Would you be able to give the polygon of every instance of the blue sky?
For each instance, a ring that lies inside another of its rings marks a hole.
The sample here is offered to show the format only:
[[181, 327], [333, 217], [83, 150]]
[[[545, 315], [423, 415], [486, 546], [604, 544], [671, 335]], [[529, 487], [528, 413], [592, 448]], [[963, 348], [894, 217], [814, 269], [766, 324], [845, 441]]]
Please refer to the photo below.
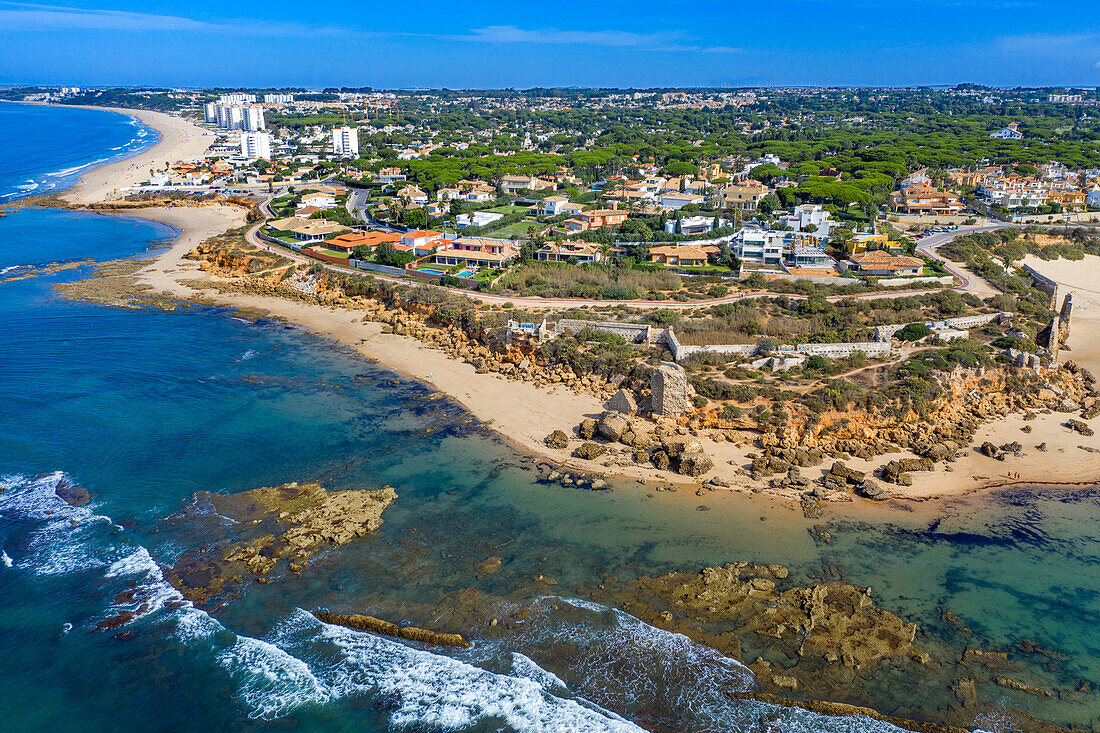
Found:
[[1096, 0], [752, 0], [607, 0], [527, 2], [340, 0], [318, 3], [284, 0], [257, 0], [125, 3], [102, 0], [41, 4], [0, 1], [0, 83], [113, 84], [155, 84], [188, 86], [306, 86], [442, 87], [619, 86], [893, 85], [975, 83], [1030, 86], [1053, 85], [1100, 86], [1100, 16]]

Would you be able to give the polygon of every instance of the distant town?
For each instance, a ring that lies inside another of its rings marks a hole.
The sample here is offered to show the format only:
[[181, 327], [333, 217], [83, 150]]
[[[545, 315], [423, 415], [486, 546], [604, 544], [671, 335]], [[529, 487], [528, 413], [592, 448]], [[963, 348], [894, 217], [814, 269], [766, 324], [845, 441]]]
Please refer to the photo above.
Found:
[[[936, 261], [917, 252], [917, 235], [928, 229], [985, 221], [1072, 223], [1100, 218], [1100, 163], [1084, 152], [1097, 135], [1096, 92], [1010, 91], [965, 86], [944, 90], [716, 90], [465, 92], [285, 91], [91, 90], [68, 86], [53, 90], [7, 90], [24, 100], [123, 105], [159, 109], [200, 120], [214, 140], [205, 158], [175, 162], [119, 196], [148, 191], [269, 193], [270, 221], [263, 235], [304, 254], [332, 262], [395, 266], [436, 279], [446, 275], [476, 285], [527, 259], [583, 265], [624, 258], [637, 265], [826, 283], [854, 277], [931, 281], [948, 275]], [[863, 156], [860, 143], [887, 128], [898, 140]], [[938, 114], [907, 113], [920, 100]], [[938, 127], [957, 126], [950, 144]], [[1055, 118], [1038, 122], [1034, 111], [1043, 110]]]

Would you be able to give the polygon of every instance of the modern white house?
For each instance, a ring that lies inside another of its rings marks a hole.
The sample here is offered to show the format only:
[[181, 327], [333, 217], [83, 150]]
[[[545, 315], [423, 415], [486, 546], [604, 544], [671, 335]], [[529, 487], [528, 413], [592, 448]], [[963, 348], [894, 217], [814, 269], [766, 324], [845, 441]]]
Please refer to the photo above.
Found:
[[316, 207], [320, 209], [327, 209], [336, 206], [336, 198], [326, 193], [314, 193], [303, 196], [300, 202], [301, 207], [309, 206]]
[[689, 204], [701, 205], [705, 203], [705, 197], [701, 195], [688, 193], [677, 192], [667, 192], [660, 195], [660, 205], [670, 209], [678, 210]]
[[470, 226], [484, 226], [503, 218], [504, 215], [496, 212], [481, 211], [470, 214], [460, 214], [456, 216], [456, 228], [464, 228]]
[[[680, 228], [680, 233], [685, 235], [703, 233], [712, 231], [714, 227], [714, 217], [702, 216], [693, 216], [691, 217], [684, 217], [679, 220]], [[669, 219], [665, 225], [665, 231], [669, 233], [676, 233], [677, 220], [673, 219]], [[719, 219], [719, 226], [728, 226], [730, 222], [724, 219]]]
[[781, 268], [784, 249], [784, 233], [780, 231], [775, 231], [746, 227], [739, 231], [733, 245], [735, 255], [743, 261], [770, 265]]
[[241, 135], [241, 140], [240, 144], [242, 157], [248, 160], [264, 159], [271, 160], [271, 155], [270, 134], [266, 132], [243, 132]]
[[790, 226], [793, 231], [800, 232], [806, 232], [808, 228], [814, 227], [813, 234], [819, 238], [829, 237], [832, 222], [830, 212], [824, 210], [821, 205], [803, 204], [795, 207], [791, 215], [780, 220]]
[[1004, 139], [1019, 140], [1023, 139], [1023, 134], [1018, 131], [1018, 123], [1012, 122], [1008, 126], [990, 134], [990, 139]]
[[332, 131], [332, 152], [334, 156], [350, 158], [357, 158], [359, 155], [359, 142], [357, 129], [346, 126], [334, 128]]
[[1095, 186], [1086, 194], [1086, 201], [1089, 206], [1096, 207], [1100, 207], [1100, 186]]

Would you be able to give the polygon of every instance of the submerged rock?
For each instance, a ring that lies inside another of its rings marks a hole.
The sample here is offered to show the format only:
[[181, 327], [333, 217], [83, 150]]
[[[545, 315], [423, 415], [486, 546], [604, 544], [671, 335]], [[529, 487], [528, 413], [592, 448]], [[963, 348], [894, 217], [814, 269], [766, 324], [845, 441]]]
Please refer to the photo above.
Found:
[[788, 572], [784, 566], [738, 562], [693, 573], [682, 572], [618, 583], [607, 590], [608, 599], [642, 620], [685, 635], [733, 657], [744, 655], [746, 648], [762, 657], [768, 672], [757, 676], [766, 689], [792, 688], [789, 680], [796, 679], [799, 693], [812, 697], [863, 697], [861, 679], [870, 675], [881, 661], [890, 660], [894, 664], [924, 664], [932, 659], [913, 644], [919, 627], [875, 605], [869, 589], [839, 582], [802, 586], [785, 583]]
[[397, 637], [433, 645], [442, 645], [468, 649], [472, 644], [459, 634], [441, 633], [410, 626], [404, 627], [373, 617], [359, 614], [338, 614], [326, 611], [317, 611], [312, 614], [324, 623], [342, 626], [356, 630]]
[[[397, 497], [395, 490], [389, 486], [373, 491], [356, 490], [329, 492], [316, 483], [291, 483], [228, 495], [200, 492], [194, 496], [195, 505], [209, 506], [216, 514], [234, 521], [232, 538], [224, 543], [193, 548], [185, 553], [166, 574], [166, 579], [190, 600], [201, 605], [235, 592], [250, 575], [261, 582], [284, 561], [296, 564], [298, 572], [304, 568], [303, 562], [320, 549], [341, 545], [378, 529], [382, 523], [382, 513]], [[186, 512], [171, 519], [189, 519]]]

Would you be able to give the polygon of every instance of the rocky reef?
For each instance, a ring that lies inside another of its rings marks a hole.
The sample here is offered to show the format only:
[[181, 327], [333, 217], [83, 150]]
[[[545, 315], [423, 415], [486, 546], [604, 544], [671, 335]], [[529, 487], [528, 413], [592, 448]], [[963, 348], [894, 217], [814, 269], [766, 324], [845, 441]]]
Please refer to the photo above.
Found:
[[[316, 483], [290, 483], [228, 495], [200, 492], [193, 497], [192, 506], [202, 506], [204, 514], [213, 514], [231, 521], [233, 532], [230, 539], [194, 548], [184, 553], [166, 573], [166, 579], [190, 600], [202, 606], [232, 598], [250, 578], [260, 582], [269, 582], [274, 571], [282, 565], [291, 572], [301, 572], [311, 555], [325, 548], [339, 546], [381, 527], [383, 511], [398, 497], [392, 486], [373, 491], [357, 490], [329, 492]], [[186, 522], [191, 514], [184, 512], [169, 519], [170, 523]]]
[[419, 642], [431, 645], [441, 645], [467, 649], [471, 645], [465, 638], [458, 634], [436, 632], [412, 626], [400, 626], [374, 617], [357, 614], [339, 614], [326, 611], [317, 611], [312, 614], [322, 622], [342, 626], [360, 631], [365, 631]]

